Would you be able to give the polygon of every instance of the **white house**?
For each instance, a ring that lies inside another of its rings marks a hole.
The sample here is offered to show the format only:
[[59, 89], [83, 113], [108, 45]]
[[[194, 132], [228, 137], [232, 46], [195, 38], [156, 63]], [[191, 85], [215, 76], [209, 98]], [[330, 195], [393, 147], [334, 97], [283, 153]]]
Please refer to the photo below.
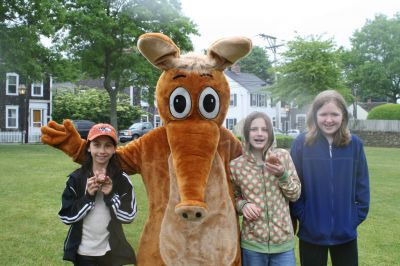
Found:
[[350, 115], [350, 117], [355, 117], [359, 120], [366, 120], [368, 116], [368, 111], [366, 110], [359, 104], [355, 105], [357, 106], [355, 110], [354, 108], [354, 104], [352, 104], [347, 107], [347, 110]]
[[274, 127], [280, 128], [284, 128], [285, 121], [287, 120], [287, 113], [281, 106], [281, 102], [279, 102], [272, 104], [271, 94], [265, 90], [267, 83], [251, 73], [241, 73], [238, 65], [234, 65], [230, 70], [226, 70], [225, 72], [230, 88], [231, 97], [229, 109], [224, 123], [225, 127], [231, 130], [242, 120], [249, 114], [254, 111], [258, 111], [266, 113], [272, 120]]

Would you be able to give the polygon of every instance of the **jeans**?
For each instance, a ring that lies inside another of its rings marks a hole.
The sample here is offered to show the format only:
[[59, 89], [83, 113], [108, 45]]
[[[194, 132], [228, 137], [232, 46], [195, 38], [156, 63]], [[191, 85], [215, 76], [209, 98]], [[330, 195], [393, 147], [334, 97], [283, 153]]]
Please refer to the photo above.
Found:
[[293, 249], [285, 252], [279, 253], [261, 253], [242, 248], [242, 265], [245, 266], [296, 266], [295, 254]]

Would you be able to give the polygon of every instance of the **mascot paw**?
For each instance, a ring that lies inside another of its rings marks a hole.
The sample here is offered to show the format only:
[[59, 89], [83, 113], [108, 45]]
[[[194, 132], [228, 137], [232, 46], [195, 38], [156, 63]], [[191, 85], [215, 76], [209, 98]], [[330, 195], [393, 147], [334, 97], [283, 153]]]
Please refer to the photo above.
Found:
[[50, 121], [48, 125], [41, 127], [42, 136], [41, 137], [41, 141], [45, 144], [55, 147], [63, 151], [67, 154], [73, 157], [77, 156], [77, 154], [84, 145], [87, 142], [81, 138], [78, 132], [75, 128], [71, 120], [65, 119], [62, 126], [54, 121]]
[[76, 129], [75, 129], [71, 120], [67, 119], [68, 120], [64, 120], [63, 126], [54, 121], [50, 121], [48, 125], [49, 126], [45, 126], [41, 127], [42, 136], [41, 137], [41, 141], [45, 144], [51, 145], [52, 146], [56, 146], [61, 144], [67, 140], [69, 138], [79, 138], [80, 140], [80, 136]]

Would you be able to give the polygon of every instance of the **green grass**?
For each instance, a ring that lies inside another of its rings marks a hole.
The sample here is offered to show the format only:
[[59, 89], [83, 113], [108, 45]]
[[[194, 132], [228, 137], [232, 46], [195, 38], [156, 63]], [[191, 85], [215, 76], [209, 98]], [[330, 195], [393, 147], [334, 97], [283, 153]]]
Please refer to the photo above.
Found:
[[[68, 229], [59, 219], [57, 215], [60, 205], [61, 194], [64, 188], [67, 175], [79, 166], [61, 152], [44, 145], [0, 145], [0, 226], [1, 230], [0, 239], [0, 265], [72, 265], [62, 261], [63, 242]], [[398, 250], [400, 246], [400, 202], [399, 197], [400, 149], [392, 148], [373, 148], [367, 147], [366, 152], [369, 165], [371, 182], [371, 206], [368, 218], [359, 228], [359, 254], [361, 266], [400, 265], [400, 256]], [[141, 180], [140, 176], [133, 176], [132, 180], [134, 184], [138, 202], [139, 213], [135, 221], [131, 224], [123, 226], [128, 240], [136, 250], [138, 242], [147, 214], [146, 192]]]

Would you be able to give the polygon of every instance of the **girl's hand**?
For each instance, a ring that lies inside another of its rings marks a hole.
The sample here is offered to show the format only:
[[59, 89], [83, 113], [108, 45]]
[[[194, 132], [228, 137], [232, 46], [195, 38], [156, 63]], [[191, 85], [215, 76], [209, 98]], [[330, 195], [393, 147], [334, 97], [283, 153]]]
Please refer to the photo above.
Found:
[[258, 206], [253, 203], [246, 203], [243, 207], [242, 212], [244, 216], [247, 220], [252, 221], [256, 220], [260, 216], [261, 210]]
[[112, 179], [107, 176], [106, 177], [107, 182], [106, 180], [106, 182], [102, 184], [100, 188], [101, 190], [104, 194], [105, 195], [109, 195], [111, 193], [113, 185], [112, 183]]
[[106, 171], [105, 169], [101, 169], [101, 170], [95, 172], [96, 181], [99, 186], [99, 189], [106, 195], [108, 195], [112, 190], [112, 181], [110, 177], [106, 175]]
[[92, 176], [94, 177], [90, 177], [87, 181], [86, 187], [86, 191], [89, 195], [94, 196], [99, 189], [100, 186], [99, 185], [96, 181], [96, 176]]
[[268, 172], [277, 177], [281, 177], [284, 174], [285, 170], [285, 169], [280, 160], [276, 157], [271, 155], [266, 161], [265, 163], [265, 167]]

